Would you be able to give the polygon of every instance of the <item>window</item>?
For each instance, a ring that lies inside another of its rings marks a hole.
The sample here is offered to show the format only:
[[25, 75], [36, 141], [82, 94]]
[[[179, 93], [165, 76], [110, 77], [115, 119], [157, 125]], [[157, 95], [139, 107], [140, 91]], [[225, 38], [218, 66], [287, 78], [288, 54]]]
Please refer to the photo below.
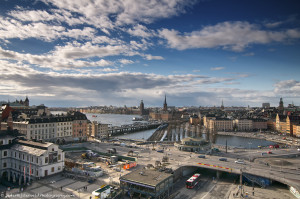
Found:
[[7, 155], [7, 151], [4, 151], [3, 156], [6, 157]]
[[25, 157], [23, 153], [23, 161]]
[[61, 154], [58, 155], [58, 160], [61, 160]]
[[36, 158], [36, 163], [38, 163], [38, 158]]
[[0, 145], [3, 145], [3, 140], [0, 140]]
[[54, 172], [54, 167], [52, 167], [51, 170], [51, 172]]
[[7, 163], [5, 161], [3, 164], [3, 168], [6, 168], [7, 167]]
[[45, 157], [45, 163], [48, 163], [48, 157]]
[[52, 148], [52, 151], [54, 151], [54, 148]]
[[61, 167], [59, 165], [58, 170], [61, 170]]

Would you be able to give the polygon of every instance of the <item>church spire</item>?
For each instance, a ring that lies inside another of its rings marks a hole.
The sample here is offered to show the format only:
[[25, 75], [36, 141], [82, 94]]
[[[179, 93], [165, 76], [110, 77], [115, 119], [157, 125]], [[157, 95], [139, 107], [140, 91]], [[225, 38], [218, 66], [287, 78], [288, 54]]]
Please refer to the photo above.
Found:
[[167, 104], [166, 100], [166, 96], [165, 94], [165, 98], [163, 106], [163, 110], [166, 111], [167, 111]]

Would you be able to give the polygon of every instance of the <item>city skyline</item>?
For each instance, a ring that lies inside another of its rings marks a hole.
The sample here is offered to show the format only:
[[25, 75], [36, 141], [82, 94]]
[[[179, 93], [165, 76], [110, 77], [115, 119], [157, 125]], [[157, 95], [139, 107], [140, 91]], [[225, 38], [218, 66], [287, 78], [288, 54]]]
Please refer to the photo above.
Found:
[[151, 0], [137, 1], [127, 0], [121, 1], [113, 0], [108, 2], [103, 0], [87, 1], [64, 0], [21, 1], [0, 1], [0, 67], [1, 73], [0, 100], [24, 99], [28, 96], [31, 104], [37, 105], [42, 103], [50, 107], [77, 107], [106, 105], [123, 106], [138, 106], [140, 99], [144, 101], [146, 107], [162, 106], [165, 94], [169, 106], [221, 106], [222, 100], [225, 106], [258, 106], [267, 101], [273, 106], [278, 106], [279, 98], [283, 98], [284, 106], [293, 103], [300, 106], [300, 83], [299, 79], [300, 47], [300, 18], [298, 8], [300, 4], [297, 0], [279, 1], [244, 1], [232, 0], [228, 1], [212, 0], [185, 1], [181, 0], [165, 1]]

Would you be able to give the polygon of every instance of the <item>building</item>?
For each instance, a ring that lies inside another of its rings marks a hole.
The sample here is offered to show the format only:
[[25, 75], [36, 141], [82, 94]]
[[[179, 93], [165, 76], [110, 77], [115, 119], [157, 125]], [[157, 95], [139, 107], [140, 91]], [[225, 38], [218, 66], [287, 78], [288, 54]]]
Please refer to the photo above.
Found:
[[169, 121], [174, 119], [175, 118], [173, 113], [175, 112], [170, 112], [169, 113], [166, 99], [166, 95], [165, 94], [164, 105], [163, 103], [163, 108], [162, 110], [158, 112], [159, 111], [150, 112], [149, 116], [150, 116], [151, 119], [156, 120]]
[[262, 108], [266, 109], [270, 108], [270, 103], [262, 103]]
[[190, 123], [190, 124], [195, 125], [201, 124], [200, 123], [200, 117], [199, 119], [198, 115], [194, 114], [189, 117]]
[[233, 131], [233, 120], [226, 118], [213, 118], [208, 120], [208, 129], [211, 131]]
[[120, 177], [120, 187], [122, 190], [124, 195], [128, 193], [132, 199], [133, 196], [137, 196], [141, 198], [165, 199], [169, 198], [170, 189], [174, 188], [173, 187], [173, 175], [171, 174], [148, 169], [149, 170], [143, 169], [139, 169], [141, 170], [136, 170], [129, 173]]
[[283, 114], [284, 110], [284, 107], [283, 100], [281, 97], [280, 100], [278, 108], [279, 113]]
[[300, 136], [300, 124], [296, 125], [297, 124], [293, 125], [293, 135], [299, 138]]
[[[277, 114], [276, 119], [276, 131], [277, 131], [281, 133], [285, 133], [291, 136], [295, 136], [298, 134], [294, 135], [293, 130], [294, 132], [294, 128], [293, 125], [299, 125], [300, 121], [300, 116], [294, 116], [290, 115], [284, 116], [286, 115], [281, 115]], [[296, 129], [297, 131], [297, 128]]]
[[108, 132], [109, 128], [109, 124], [105, 124], [99, 123], [96, 121], [91, 122], [93, 123], [89, 123], [89, 127], [90, 131], [89, 130], [89, 135], [94, 138], [105, 139], [103, 138], [108, 138], [109, 134], [108, 136], [109, 130]]
[[0, 173], [2, 177], [2, 180], [6, 180], [14, 183], [21, 184], [26, 183], [32, 180], [61, 172], [63, 171], [64, 167], [64, 152], [58, 148], [58, 145], [51, 143], [46, 143], [36, 142], [24, 140], [17, 138], [18, 134], [16, 130], [14, 131], [0, 131], [0, 143], [3, 143], [0, 147]]
[[34, 140], [51, 141], [55, 141], [55, 140], [57, 136], [56, 131], [57, 133], [57, 121], [55, 118], [47, 117], [36, 117], [38, 118], [33, 118], [26, 120], [13, 121], [13, 128], [14, 130], [18, 130], [20, 134], [24, 135], [28, 140]]
[[201, 138], [194, 138], [188, 137], [181, 140], [181, 143], [175, 143], [174, 146], [180, 150], [182, 151], [195, 152], [200, 152], [204, 153], [210, 150], [211, 148], [211, 143]]
[[72, 124], [72, 136], [74, 140], [77, 140], [82, 141], [87, 140], [88, 134], [87, 135], [87, 130], [88, 120], [85, 114], [78, 112], [73, 112], [70, 114], [73, 119]]
[[60, 116], [56, 116], [54, 119], [56, 127], [56, 136], [55, 138], [57, 143], [61, 142], [68, 141], [72, 139], [73, 135], [73, 117], [72, 117], [69, 115], [64, 115]]
[[266, 120], [264, 119], [252, 119], [253, 123], [253, 130], [267, 130], [268, 128], [268, 124]]
[[252, 131], [253, 129], [253, 121], [250, 119], [237, 119], [235, 120], [234, 120], [236, 127], [237, 130], [240, 131]]
[[163, 111], [168, 111], [168, 108], [166, 99], [166, 95], [165, 94], [165, 98], [163, 106]]
[[209, 124], [209, 120], [211, 119], [215, 119], [217, 117], [213, 114], [208, 114], [204, 116], [203, 119], [203, 124], [205, 128], [208, 128]]

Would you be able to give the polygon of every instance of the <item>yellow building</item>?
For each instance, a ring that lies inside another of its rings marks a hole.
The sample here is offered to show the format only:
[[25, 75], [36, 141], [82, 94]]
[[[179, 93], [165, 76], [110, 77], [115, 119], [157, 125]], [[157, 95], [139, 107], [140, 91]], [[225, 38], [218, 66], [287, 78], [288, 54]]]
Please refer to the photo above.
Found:
[[233, 131], [233, 120], [232, 120], [225, 118], [212, 118], [214, 119], [209, 119], [208, 122], [208, 129], [212, 131]]

